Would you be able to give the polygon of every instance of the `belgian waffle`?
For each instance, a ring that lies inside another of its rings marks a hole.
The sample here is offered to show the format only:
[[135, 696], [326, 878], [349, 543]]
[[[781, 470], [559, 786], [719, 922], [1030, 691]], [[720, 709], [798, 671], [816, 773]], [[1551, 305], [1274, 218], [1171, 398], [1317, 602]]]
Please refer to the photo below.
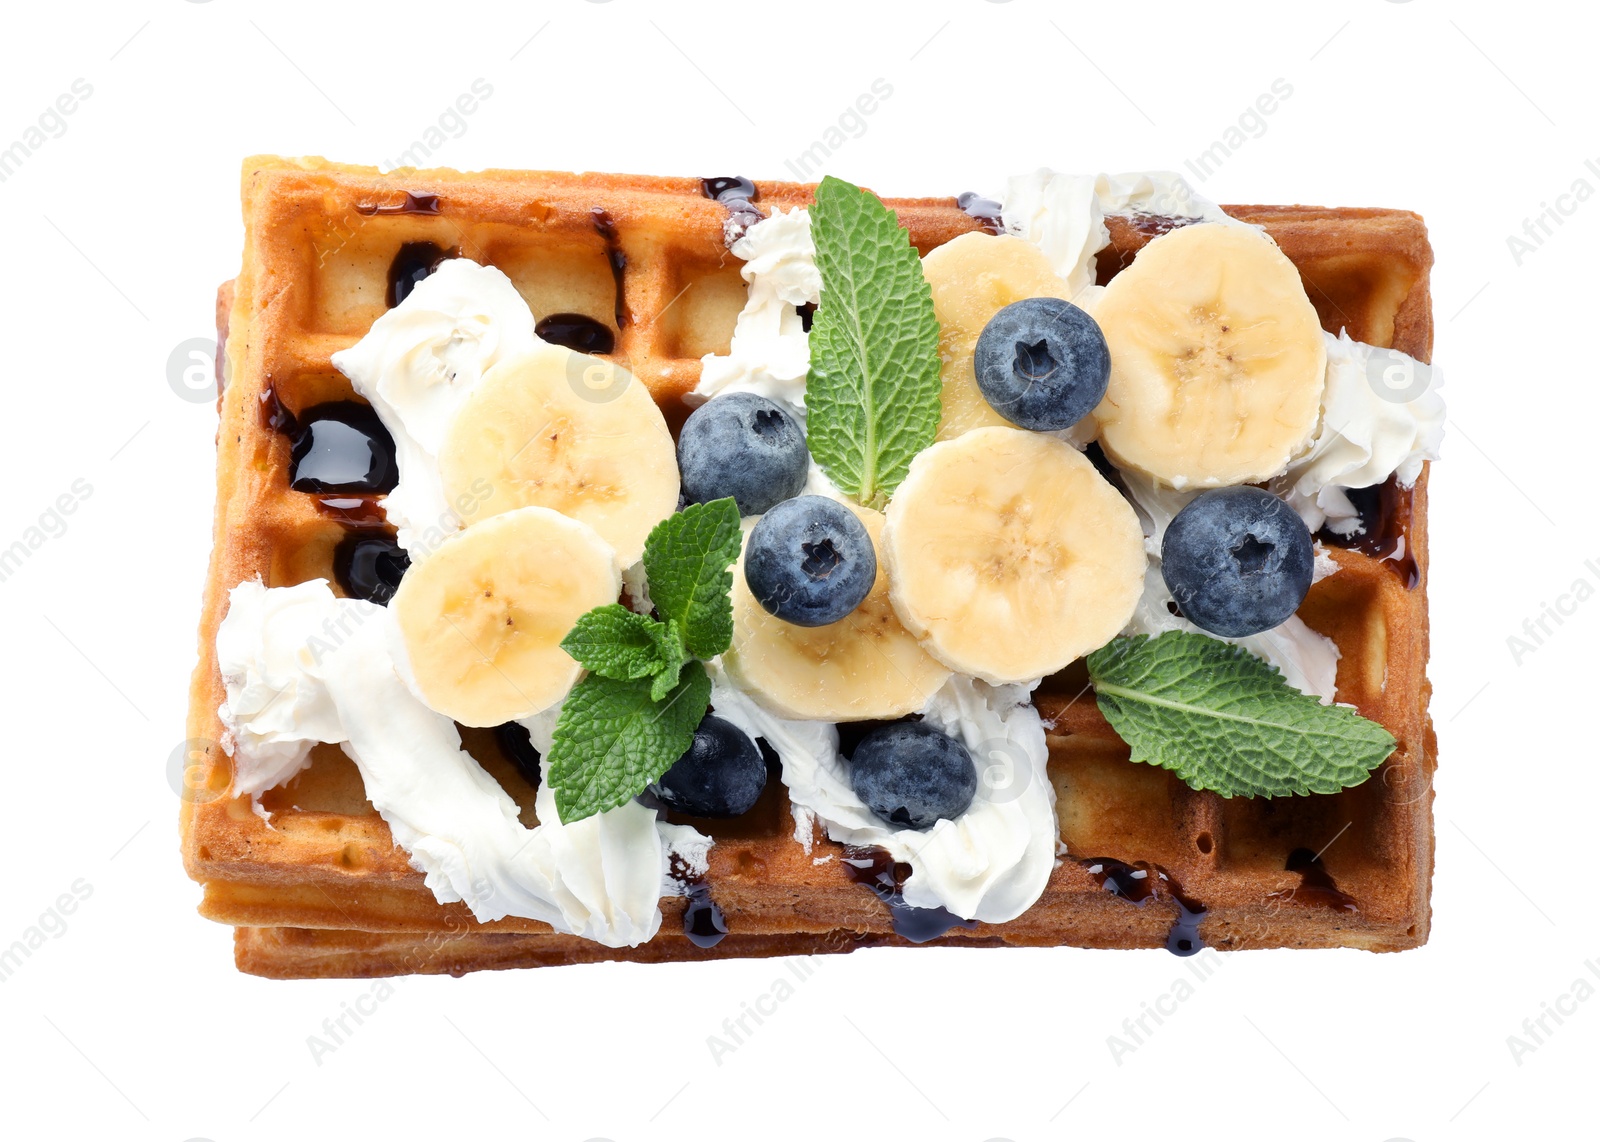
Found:
[[[402, 244], [422, 242], [503, 269], [536, 314], [585, 313], [617, 335], [613, 355], [645, 382], [675, 427], [706, 353], [725, 352], [746, 289], [723, 237], [728, 211], [691, 179], [496, 171], [379, 171], [318, 161], [257, 157], [243, 166], [245, 245], [242, 272], [219, 297], [219, 334], [225, 342], [214, 547], [202, 614], [188, 725], [194, 766], [181, 814], [186, 870], [203, 885], [202, 915], [235, 926], [238, 967], [265, 976], [372, 976], [624, 959], [646, 961], [833, 951], [898, 943], [886, 904], [853, 877], [842, 850], [817, 829], [809, 849], [799, 843], [781, 782], [772, 781], [758, 808], [735, 822], [694, 822], [716, 838], [705, 882], [732, 930], [719, 946], [702, 950], [680, 934], [684, 898], [663, 898], [663, 932], [641, 948], [612, 950], [516, 917], [479, 925], [462, 904], [439, 905], [365, 797], [357, 771], [336, 747], [317, 746], [312, 766], [253, 806], [226, 793], [232, 776], [217, 710], [225, 696], [213, 645], [232, 587], [256, 576], [273, 587], [333, 576], [333, 551], [351, 526], [374, 526], [374, 506], [291, 491], [285, 417], [326, 401], [360, 400], [329, 361], [385, 312], [388, 271]], [[1410, 492], [1388, 485], [1372, 499], [1363, 549], [1333, 549], [1339, 572], [1315, 584], [1299, 614], [1340, 648], [1336, 697], [1387, 727], [1399, 745], [1368, 782], [1334, 795], [1233, 801], [1190, 789], [1163, 769], [1129, 763], [1127, 749], [1101, 716], [1080, 669], [1047, 679], [1035, 697], [1047, 728], [1064, 853], [1039, 903], [1011, 923], [952, 929], [938, 944], [1160, 948], [1177, 930], [1218, 949], [1345, 946], [1392, 952], [1427, 940], [1433, 849], [1431, 806], [1436, 743], [1428, 713], [1427, 472]], [[1297, 267], [1325, 328], [1427, 361], [1431, 352], [1430, 249], [1421, 218], [1400, 210], [1228, 205], [1228, 214], [1264, 226]], [[946, 198], [887, 199], [921, 253], [987, 223]], [[1102, 284], [1171, 221], [1115, 215], [1098, 268]], [[533, 792], [487, 731], [466, 731], [465, 746], [521, 805], [524, 824], [534, 824]], [[808, 204], [811, 186], [758, 182], [756, 203], [762, 209]]]

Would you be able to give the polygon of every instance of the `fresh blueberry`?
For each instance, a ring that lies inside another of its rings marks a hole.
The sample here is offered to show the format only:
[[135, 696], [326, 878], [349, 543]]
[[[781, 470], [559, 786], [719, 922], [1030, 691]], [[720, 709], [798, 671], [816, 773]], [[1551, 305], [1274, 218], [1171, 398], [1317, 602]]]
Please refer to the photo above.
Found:
[[755, 742], [730, 722], [708, 713], [696, 729], [692, 745], [652, 787], [651, 791], [671, 808], [691, 816], [707, 818], [728, 818], [741, 816], [754, 806], [764, 789], [768, 775], [766, 762]]
[[685, 499], [691, 503], [702, 503], [730, 496], [735, 499], [741, 515], [761, 514], [799, 493], [807, 477], [809, 458], [804, 433], [794, 417], [773, 401], [753, 393], [731, 393], [716, 398], [692, 412], [682, 428], [677, 452]]
[[1254, 487], [1234, 487], [1205, 492], [1186, 505], [1169, 524], [1162, 542], [1162, 573], [1182, 616], [1212, 634], [1239, 638], [1273, 628], [1292, 616], [1306, 596], [1312, 581], [1314, 559], [1311, 535], [1300, 516], [1278, 497]]
[[900, 722], [883, 726], [865, 735], [849, 759], [852, 788], [873, 813], [895, 827], [928, 830], [940, 819], [956, 819], [970, 806], [977, 788], [977, 771], [968, 749], [960, 742], [924, 722]]
[[1047, 297], [1026, 299], [1001, 308], [984, 327], [975, 348], [974, 365], [977, 384], [990, 405], [1007, 420], [1027, 429], [1046, 431], [1070, 428], [1096, 407], [1106, 394], [1111, 362], [1106, 341], [1097, 323], [1085, 311], [1063, 300]]
[[758, 603], [775, 617], [795, 625], [813, 627], [835, 623], [854, 611], [870, 593], [876, 577], [877, 561], [872, 541], [861, 521], [845, 505], [826, 497], [812, 495], [786, 500], [767, 512], [751, 531], [745, 553], [745, 581]]

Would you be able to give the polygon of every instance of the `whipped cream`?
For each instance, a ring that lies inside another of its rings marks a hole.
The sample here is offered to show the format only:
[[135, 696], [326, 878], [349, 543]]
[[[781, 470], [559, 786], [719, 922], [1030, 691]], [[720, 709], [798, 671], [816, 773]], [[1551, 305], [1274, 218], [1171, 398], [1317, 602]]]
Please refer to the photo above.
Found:
[[778, 753], [793, 806], [797, 839], [810, 851], [813, 818], [821, 820], [831, 840], [851, 846], [877, 846], [912, 868], [903, 890], [905, 902], [915, 908], [943, 907], [963, 918], [998, 923], [1017, 917], [1039, 898], [1055, 865], [1059, 833], [1055, 815], [1055, 791], [1047, 773], [1048, 751], [1040, 716], [1029, 702], [1031, 687], [1018, 685], [996, 687], [959, 675], [951, 678], [923, 710], [924, 720], [967, 745], [980, 772], [973, 804], [956, 820], [941, 820], [930, 830], [893, 829], [873, 813], [853, 792], [835, 724], [786, 720], [766, 711], [754, 699], [733, 687], [719, 665], [712, 665], [712, 709], [746, 733], [763, 739]]
[[752, 226], [729, 249], [744, 262], [740, 273], [748, 284], [747, 301], [738, 316], [728, 355], [707, 354], [702, 360], [702, 377], [690, 396], [695, 404], [725, 392], [753, 392], [782, 403], [803, 419], [809, 359], [808, 337], [796, 306], [820, 302], [821, 276], [816, 266], [809, 212], [802, 207], [786, 211], [779, 210]]
[[1002, 222], [1007, 232], [1024, 238], [1039, 247], [1050, 260], [1056, 273], [1067, 281], [1074, 294], [1092, 302], [1095, 295], [1095, 257], [1111, 242], [1104, 218], [1111, 215], [1150, 215], [1243, 225], [1224, 213], [1220, 207], [1197, 194], [1181, 176], [1172, 172], [1077, 175], [1043, 169], [1010, 178], [1002, 202]]
[[1325, 526], [1338, 535], [1351, 536], [1361, 527], [1360, 517], [1343, 490], [1383, 484], [1392, 474], [1404, 488], [1414, 486], [1425, 460], [1437, 460], [1444, 431], [1445, 410], [1438, 371], [1395, 350], [1378, 348], [1352, 340], [1343, 330], [1338, 337], [1326, 333], [1327, 370], [1320, 425], [1310, 445], [1273, 484], [1273, 489], [1295, 507], [1313, 532]]
[[463, 258], [443, 261], [435, 272], [416, 285], [401, 305], [383, 314], [357, 344], [332, 356], [332, 363], [351, 380], [356, 391], [369, 401], [395, 441], [399, 483], [384, 499], [385, 515], [397, 528], [399, 544], [417, 558], [461, 527], [461, 513], [470, 512], [477, 502], [452, 504], [447, 500], [437, 468], [437, 456], [455, 415], [486, 372], [501, 360], [529, 352], [538, 344], [533, 313], [504, 272]]
[[[479, 922], [523, 916], [613, 947], [637, 945], [653, 937], [661, 922], [658, 900], [675, 854], [692, 870], [704, 868], [709, 839], [685, 827], [659, 825], [655, 810], [633, 802], [569, 825], [561, 823], [548, 780], [542, 783], [535, 805], [540, 824], [530, 831], [519, 822], [517, 805], [462, 747], [455, 723], [419, 702], [398, 675], [390, 651], [394, 618], [386, 608], [334, 596], [324, 580], [271, 590], [251, 581], [235, 588], [217, 639], [228, 697], [219, 712], [232, 740], [236, 794], [257, 794], [299, 771], [315, 742], [338, 743], [359, 768], [368, 797], [440, 903], [465, 902]], [[547, 755], [559, 707], [525, 722], [536, 746]]]
[[[1167, 605], [1174, 601], [1161, 572], [1161, 544], [1166, 530], [1177, 513], [1201, 492], [1196, 489], [1182, 491], [1171, 489], [1142, 473], [1118, 470], [1124, 490], [1142, 520], [1148, 562], [1144, 591], [1123, 634], [1156, 636], [1167, 631], [1179, 630], [1204, 634], [1242, 647], [1278, 668], [1290, 685], [1328, 705], [1334, 701], [1336, 672], [1340, 654], [1336, 644], [1294, 615], [1278, 626], [1251, 636], [1228, 638], [1204, 632], [1194, 624], [1173, 614]], [[1319, 579], [1337, 569], [1331, 558], [1318, 557], [1314, 574]]]

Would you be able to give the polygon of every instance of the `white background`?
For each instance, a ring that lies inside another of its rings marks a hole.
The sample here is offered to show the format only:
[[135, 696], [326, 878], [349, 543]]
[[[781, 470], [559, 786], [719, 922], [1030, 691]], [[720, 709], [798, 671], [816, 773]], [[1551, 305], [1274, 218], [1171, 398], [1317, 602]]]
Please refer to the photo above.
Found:
[[[1585, 1002], [1518, 1064], [1506, 1042], [1600, 957], [1593, 865], [1595, 659], [1600, 603], [1586, 602], [1518, 665], [1506, 639], [1581, 579], [1600, 585], [1593, 507], [1595, 270], [1600, 203], [1561, 200], [1573, 213], [1518, 265], [1506, 239], [1581, 178], [1598, 189], [1592, 14], [1574, 3], [1097, 4], [1094, 16], [1043, 3], [520, 3], [134, 2], [7, 6], [0, 148], [82, 77], [94, 93], [0, 188], [7, 229], [0, 279], [6, 425], [0, 456], [0, 548], [81, 478], [93, 488], [68, 524], [0, 586], [7, 804], [0, 829], [0, 947], [17, 938], [80, 878], [93, 893], [0, 990], [0, 1132], [13, 1137], [248, 1140], [293, 1136], [640, 1138], [876, 1136], [951, 1139], [1180, 1136], [1411, 1139], [1545, 1137], [1585, 1130], [1600, 1032], [1600, 1001]], [[234, 973], [230, 932], [195, 915], [200, 890], [183, 876], [166, 761], [179, 742], [212, 519], [214, 408], [175, 396], [165, 366], [174, 345], [210, 333], [214, 287], [238, 269], [240, 158], [261, 151], [376, 163], [401, 153], [478, 77], [494, 92], [436, 156], [440, 164], [776, 177], [880, 76], [894, 91], [827, 169], [886, 194], [994, 192], [1017, 170], [1183, 169], [1280, 76], [1294, 94], [1199, 189], [1216, 201], [1403, 206], [1425, 214], [1438, 258], [1433, 285], [1451, 432], [1432, 486], [1434, 711], [1441, 740], [1433, 939], [1421, 951], [1381, 956], [1350, 951], [1245, 953], [1231, 958], [1121, 1066], [1106, 1041], [1186, 969], [1164, 952], [890, 950], [814, 961], [815, 973], [739, 1050], [714, 1064], [705, 1041], [784, 970], [766, 961], [407, 978], [338, 1051], [314, 1061], [306, 1040], [372, 986], [356, 981], [273, 983]]]

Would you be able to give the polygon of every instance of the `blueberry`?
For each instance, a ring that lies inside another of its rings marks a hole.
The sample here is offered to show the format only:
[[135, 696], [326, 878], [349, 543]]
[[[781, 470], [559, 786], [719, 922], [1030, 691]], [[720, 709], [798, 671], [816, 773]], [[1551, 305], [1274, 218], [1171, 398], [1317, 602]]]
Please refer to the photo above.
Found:
[[1100, 403], [1107, 389], [1110, 367], [1109, 349], [1098, 325], [1084, 310], [1057, 298], [1030, 298], [1003, 307], [990, 319], [978, 339], [973, 360], [977, 383], [987, 401], [1004, 418], [1024, 428], [1041, 431], [1071, 428]]
[[970, 806], [977, 788], [977, 772], [970, 753], [962, 743], [922, 721], [889, 724], [866, 734], [849, 759], [852, 788], [873, 813], [894, 827], [928, 830], [940, 819], [956, 819]]
[[814, 627], [837, 622], [855, 610], [869, 594], [876, 578], [877, 560], [872, 541], [861, 521], [845, 505], [826, 497], [811, 495], [787, 500], [768, 511], [751, 531], [745, 554], [745, 579], [752, 594], [762, 607], [779, 619], [799, 626]]
[[768, 773], [766, 762], [755, 742], [731, 723], [712, 714], [706, 714], [696, 729], [692, 745], [652, 787], [651, 791], [671, 808], [691, 816], [709, 818], [732, 818], [748, 812], [758, 800], [766, 784]]
[[730, 496], [735, 499], [741, 515], [761, 514], [799, 493], [807, 477], [809, 457], [804, 433], [794, 417], [773, 401], [753, 393], [732, 393], [715, 398], [692, 413], [683, 426], [677, 452], [685, 499], [691, 503], [702, 503]]
[[1311, 535], [1299, 515], [1282, 500], [1263, 490], [1251, 487], [1233, 487], [1204, 492], [1175, 515], [1162, 542], [1162, 573], [1182, 616], [1208, 632], [1227, 637], [1252, 635], [1279, 625], [1294, 614], [1311, 586], [1314, 560]]

